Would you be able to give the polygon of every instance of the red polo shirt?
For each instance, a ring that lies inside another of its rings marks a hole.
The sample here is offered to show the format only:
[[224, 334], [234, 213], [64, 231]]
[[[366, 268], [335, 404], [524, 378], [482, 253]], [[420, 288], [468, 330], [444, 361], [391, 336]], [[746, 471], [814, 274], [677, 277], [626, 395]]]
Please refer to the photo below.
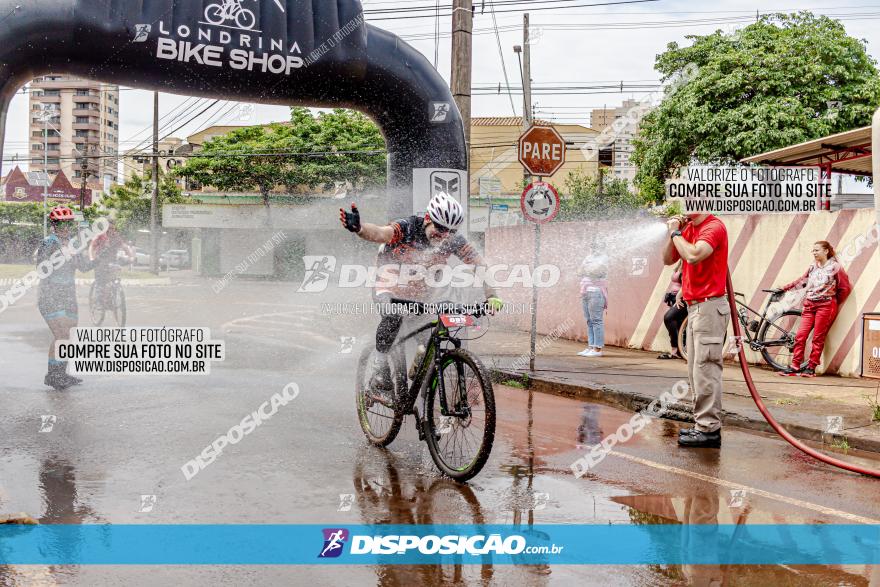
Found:
[[[709, 256], [698, 264], [682, 263], [683, 275], [682, 298], [687, 301], [701, 300], [708, 298], [723, 296], [726, 292], [726, 278], [728, 267], [728, 237], [726, 228], [720, 219], [710, 214], [704, 221], [697, 226], [690, 222], [682, 231], [682, 237], [687, 241], [693, 244], [703, 240], [710, 245], [714, 251]], [[680, 258], [676, 249], [675, 254], [676, 258]]]

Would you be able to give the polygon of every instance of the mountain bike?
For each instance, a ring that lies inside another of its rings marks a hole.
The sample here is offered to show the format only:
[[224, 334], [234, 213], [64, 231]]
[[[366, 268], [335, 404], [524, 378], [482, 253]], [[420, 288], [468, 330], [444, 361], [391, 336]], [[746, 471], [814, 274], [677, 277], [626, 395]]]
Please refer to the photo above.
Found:
[[121, 280], [121, 266], [112, 263], [110, 267], [111, 275], [109, 281], [101, 286], [97, 280], [93, 282], [89, 295], [89, 307], [93, 325], [98, 327], [102, 325], [109, 309], [118, 327], [126, 326], [127, 311], [126, 300]]
[[[478, 474], [488, 459], [494, 442], [496, 415], [493, 388], [485, 367], [475, 355], [462, 348], [459, 332], [476, 324], [476, 318], [486, 315], [485, 305], [469, 306], [451, 303], [429, 304], [392, 298], [390, 305], [406, 309], [409, 315], [436, 315], [435, 319], [398, 339], [388, 353], [392, 384], [391, 396], [371, 387], [370, 361], [375, 348], [369, 347], [362, 352], [357, 371], [356, 400], [359, 423], [368, 440], [378, 447], [386, 447], [397, 437], [406, 416], [414, 416], [419, 439], [426, 442], [433, 462], [443, 474], [462, 483]], [[412, 369], [408, 373], [404, 343], [429, 330], [429, 339], [413, 361]]]
[[[746, 297], [743, 293], [735, 292], [735, 301], [738, 308], [737, 317], [742, 327], [744, 338], [743, 343], [756, 352], [760, 352], [764, 360], [775, 370], [781, 371], [791, 366], [794, 345], [802, 314], [800, 310], [789, 309], [778, 313], [770, 313], [771, 305], [782, 299], [784, 291], [775, 289], [762, 289], [766, 293], [770, 293], [766, 305], [760, 313], [747, 305], [740, 298]], [[684, 357], [687, 358], [687, 326], [688, 320], [686, 317], [679, 331], [679, 349]]]
[[230, 20], [234, 20], [240, 28], [248, 30], [252, 29], [256, 23], [256, 19], [255, 15], [251, 10], [243, 8], [242, 4], [242, 0], [224, 0], [220, 3], [209, 5], [205, 11], [205, 17], [210, 24], [221, 25]]

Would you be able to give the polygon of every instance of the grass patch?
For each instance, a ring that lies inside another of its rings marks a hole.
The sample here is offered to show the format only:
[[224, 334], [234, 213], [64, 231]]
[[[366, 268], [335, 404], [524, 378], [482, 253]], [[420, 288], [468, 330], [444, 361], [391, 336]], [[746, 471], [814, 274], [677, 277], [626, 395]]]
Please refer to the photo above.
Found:
[[518, 378], [509, 377], [499, 373], [500, 377], [497, 378], [495, 382], [502, 385], [518, 389], [526, 389], [530, 387], [530, 379], [528, 375], [524, 374]]
[[795, 399], [785, 398], [779, 398], [774, 401], [775, 405], [780, 406], [794, 405], [798, 405], [801, 403]]
[[867, 401], [872, 414], [871, 419], [873, 421], [880, 421], [880, 403], [876, 397], [872, 399], [868, 394], [863, 396]]
[[831, 446], [840, 450], [846, 453], [851, 448], [846, 438], [843, 437], [839, 439], [832, 442]]

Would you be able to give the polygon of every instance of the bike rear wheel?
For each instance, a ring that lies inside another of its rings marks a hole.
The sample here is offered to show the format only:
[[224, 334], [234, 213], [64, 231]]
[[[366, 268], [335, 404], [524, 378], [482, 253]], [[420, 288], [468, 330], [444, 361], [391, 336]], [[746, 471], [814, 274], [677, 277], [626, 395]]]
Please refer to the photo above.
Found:
[[389, 353], [389, 360], [394, 388], [394, 399], [388, 402], [370, 387], [371, 374], [369, 368], [375, 348], [371, 346], [363, 350], [358, 365], [356, 387], [356, 406], [360, 425], [369, 442], [382, 448], [390, 444], [398, 434], [405, 416], [405, 402], [401, 400], [406, 394], [406, 371], [402, 348], [393, 348]]
[[802, 311], [794, 310], [787, 310], [772, 321], [764, 321], [757, 335], [757, 342], [763, 345], [761, 349], [762, 356], [767, 363], [776, 370], [780, 371], [792, 366], [793, 353], [797, 331], [800, 325]]
[[89, 293], [89, 310], [93, 326], [101, 326], [104, 320], [106, 311], [102, 303], [99, 298], [98, 285], [97, 281], [92, 283]]
[[[432, 370], [427, 391], [425, 421], [425, 438], [433, 460], [442, 473], [458, 481], [466, 481], [477, 475], [488, 460], [494, 440], [496, 420], [494, 396], [492, 385], [484, 367], [477, 357], [461, 348], [443, 355], [439, 371]], [[444, 382], [447, 407], [454, 412], [466, 412], [467, 415], [445, 413], [439, 395], [439, 381], [442, 377]]]
[[225, 21], [225, 9], [219, 4], [213, 4], [206, 7], [205, 16], [209, 24], [220, 25]]

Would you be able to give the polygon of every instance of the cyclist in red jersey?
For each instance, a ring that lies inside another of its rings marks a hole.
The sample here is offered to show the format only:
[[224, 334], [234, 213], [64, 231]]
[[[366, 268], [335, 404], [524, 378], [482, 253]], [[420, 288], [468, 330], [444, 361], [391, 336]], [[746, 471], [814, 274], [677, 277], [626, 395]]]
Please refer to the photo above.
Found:
[[[383, 245], [378, 256], [378, 265], [386, 267], [413, 265], [428, 268], [447, 263], [450, 256], [455, 256], [468, 265], [485, 266], [482, 258], [465, 237], [457, 232], [464, 220], [462, 207], [455, 199], [444, 193], [432, 197], [424, 216], [413, 216], [397, 220], [388, 225], [382, 226], [361, 222], [360, 214], [355, 204], [351, 204], [351, 211], [340, 210], [340, 220], [343, 227], [367, 241]], [[387, 392], [392, 388], [387, 356], [402, 325], [403, 316], [395, 313], [383, 313], [376, 335], [376, 351], [371, 371], [375, 374], [372, 384], [376, 389]], [[423, 279], [400, 279], [399, 272], [385, 270], [380, 276], [376, 289], [377, 301], [381, 302], [396, 298], [423, 301], [428, 292], [428, 287]], [[503, 307], [503, 303], [490, 284], [484, 282], [484, 289], [491, 312], [498, 311]]]

